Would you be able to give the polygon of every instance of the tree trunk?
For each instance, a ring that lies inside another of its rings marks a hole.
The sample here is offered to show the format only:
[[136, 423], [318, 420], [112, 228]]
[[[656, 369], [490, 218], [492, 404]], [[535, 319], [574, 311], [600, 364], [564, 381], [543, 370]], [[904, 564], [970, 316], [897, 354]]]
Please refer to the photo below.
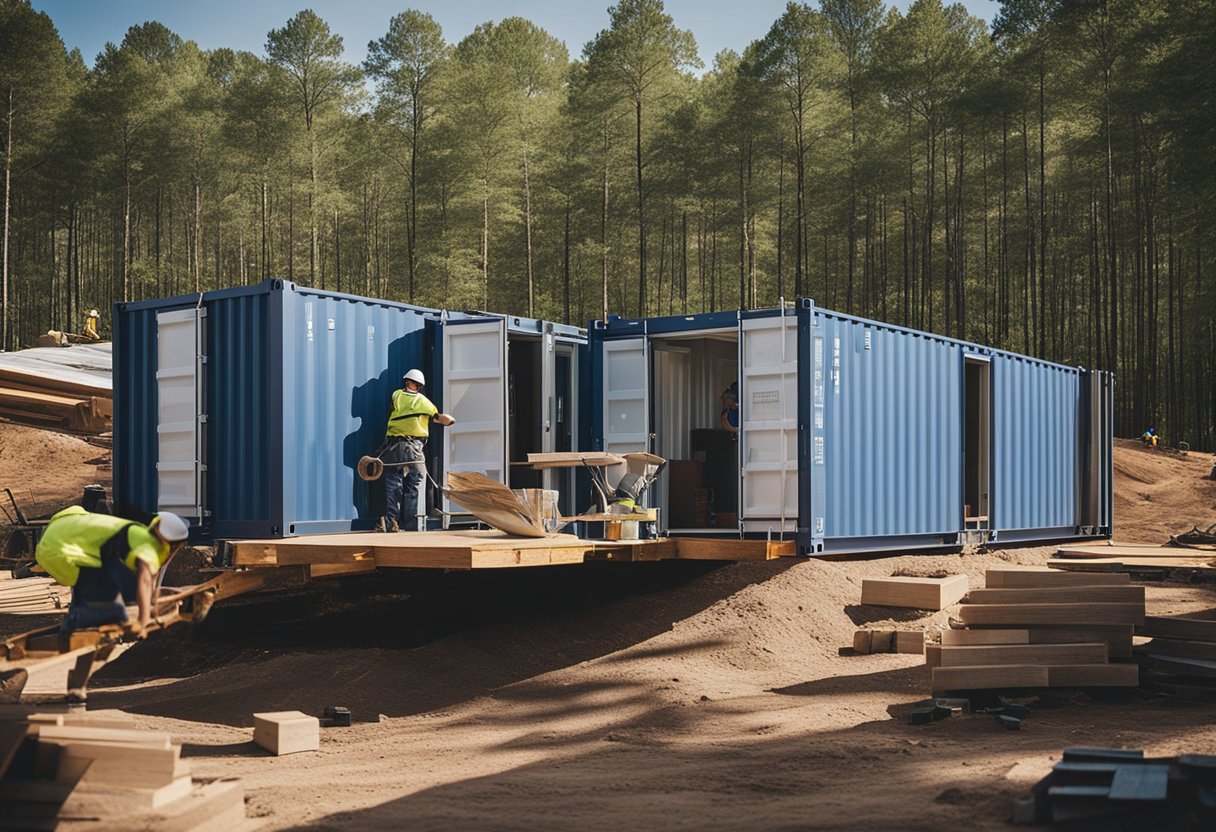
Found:
[[11, 183], [14, 101], [14, 90], [9, 88], [6, 115], [6, 138], [4, 184], [3, 231], [2, 250], [0, 257], [0, 304], [2, 308], [0, 316], [0, 351], [11, 349], [14, 345], [10, 339], [9, 278], [10, 215], [11, 197]]
[[526, 149], [523, 156], [523, 168], [525, 207], [525, 238], [526, 260], [527, 296], [527, 314], [528, 318], [534, 318], [534, 280], [532, 240], [531, 199], [528, 155]]
[[640, 92], [635, 100], [636, 130], [636, 147], [635, 158], [636, 164], [639, 249], [639, 316], [644, 318], [647, 314], [647, 279], [646, 240], [642, 145], [642, 124], [643, 104]]

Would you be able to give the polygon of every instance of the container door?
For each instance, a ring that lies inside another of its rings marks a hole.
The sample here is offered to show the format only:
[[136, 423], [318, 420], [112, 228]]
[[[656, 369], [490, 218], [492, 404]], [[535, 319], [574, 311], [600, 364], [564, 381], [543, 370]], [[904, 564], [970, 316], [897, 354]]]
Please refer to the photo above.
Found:
[[[603, 341], [603, 450], [608, 453], [622, 454], [649, 451], [648, 357], [645, 337]], [[623, 465], [606, 471], [609, 484], [614, 486], [625, 472]]]
[[203, 389], [204, 344], [203, 327], [204, 309], [194, 308], [157, 313], [157, 435], [158, 445], [157, 478], [158, 510], [170, 511], [197, 520], [203, 517], [204, 436]]
[[777, 317], [745, 318], [740, 323], [739, 371], [740, 413], [739, 447], [741, 468], [740, 521], [744, 531], [784, 531], [796, 529], [798, 514], [798, 398], [797, 323], [793, 316], [784, 314]]
[[[443, 366], [442, 393], [443, 410], [454, 417], [456, 424], [442, 428], [442, 460], [444, 472], [479, 472], [494, 480], [507, 482], [507, 336], [505, 319], [447, 322], [441, 326]], [[462, 508], [445, 500], [445, 512], [464, 513]]]

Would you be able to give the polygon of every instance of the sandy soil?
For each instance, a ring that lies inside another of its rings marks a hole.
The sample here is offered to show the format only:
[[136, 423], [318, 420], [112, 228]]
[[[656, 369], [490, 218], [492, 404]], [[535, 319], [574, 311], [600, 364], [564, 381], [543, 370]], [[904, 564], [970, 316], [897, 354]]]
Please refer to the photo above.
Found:
[[80, 502], [85, 484], [101, 484], [109, 491], [111, 480], [111, 454], [109, 449], [89, 443], [82, 436], [52, 431], [0, 419], [0, 489], [11, 488], [22, 510], [31, 518], [49, 516], [67, 505]]
[[[857, 625], [945, 628], [950, 610], [928, 615], [857, 604], [864, 576], [966, 572], [976, 587], [993, 563], [1042, 563], [1053, 549], [1041, 547], [969, 555], [925, 555], [842, 562], [600, 564], [501, 573], [375, 575], [219, 606], [197, 631], [174, 630], [138, 646], [95, 678], [90, 706], [124, 708], [143, 726], [172, 732], [199, 776], [239, 776], [247, 788], [247, 811], [273, 829], [840, 829], [1006, 829], [1012, 801], [1072, 744], [1141, 747], [1153, 754], [1216, 753], [1216, 708], [1138, 694], [1085, 695], [1067, 692], [1045, 698], [1017, 734], [978, 714], [918, 727], [905, 724], [909, 705], [928, 695], [928, 673], [915, 655], [842, 655]], [[1216, 522], [1216, 485], [1196, 474], [1212, 457], [1179, 460], [1121, 445], [1115, 454], [1119, 539], [1160, 541], [1165, 533]], [[357, 720], [351, 728], [324, 728], [320, 751], [273, 759], [250, 743], [253, 712], [294, 708], [318, 715], [326, 705], [347, 705]], [[1150, 584], [1150, 612], [1216, 618], [1216, 586]]]

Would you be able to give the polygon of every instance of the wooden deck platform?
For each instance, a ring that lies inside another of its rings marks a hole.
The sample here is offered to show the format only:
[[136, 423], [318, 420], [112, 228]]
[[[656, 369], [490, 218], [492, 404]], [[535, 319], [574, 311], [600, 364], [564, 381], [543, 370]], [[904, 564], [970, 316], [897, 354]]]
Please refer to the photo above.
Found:
[[794, 541], [674, 538], [637, 541], [592, 541], [564, 533], [545, 538], [524, 538], [497, 531], [453, 530], [448, 531], [381, 533], [370, 532], [303, 536], [295, 538], [227, 541], [234, 567], [307, 565], [315, 576], [372, 571], [377, 568], [479, 569], [573, 564], [599, 560], [618, 561], [646, 561], [671, 559], [726, 560], [764, 560], [797, 554]]

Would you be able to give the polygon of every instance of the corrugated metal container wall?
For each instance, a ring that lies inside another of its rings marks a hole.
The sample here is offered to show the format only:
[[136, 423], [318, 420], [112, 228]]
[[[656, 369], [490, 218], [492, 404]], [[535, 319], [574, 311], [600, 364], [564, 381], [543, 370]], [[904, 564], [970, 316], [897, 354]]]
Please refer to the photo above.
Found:
[[[818, 311], [810, 337], [823, 339], [825, 418], [824, 538], [838, 540], [828, 548], [841, 548], [842, 539], [957, 534], [961, 524], [961, 469], [958, 463], [961, 440], [961, 347], [948, 341]], [[817, 346], [812, 343], [808, 366], [814, 362]]]
[[283, 421], [284, 534], [296, 534], [334, 530], [338, 527], [371, 527], [379, 511], [371, 506], [369, 486], [354, 474], [359, 457], [373, 453], [383, 440], [390, 398], [406, 371], [423, 363], [425, 318], [398, 305], [301, 289], [282, 295]]
[[[374, 451], [382, 439], [389, 398], [407, 368], [421, 364], [425, 347], [423, 330], [427, 309], [307, 289], [273, 279], [254, 287], [209, 292], [202, 295], [206, 358], [204, 374], [205, 449], [204, 506], [209, 515], [199, 524], [203, 537], [271, 536], [370, 527], [381, 506], [372, 504], [368, 488], [353, 472], [360, 455]], [[157, 505], [157, 349], [158, 313], [200, 306], [198, 294], [161, 300], [115, 305], [115, 499], [143, 512], [155, 512]], [[374, 489], [375, 499], [382, 502], [382, 489]]]
[[1048, 530], [1064, 530], [1071, 535], [1078, 524], [1078, 501], [1081, 422], [1081, 374], [1079, 370], [1000, 353], [992, 357], [993, 450], [992, 527], [998, 530], [998, 539], [1013, 539], [1030, 532], [1046, 538]]

